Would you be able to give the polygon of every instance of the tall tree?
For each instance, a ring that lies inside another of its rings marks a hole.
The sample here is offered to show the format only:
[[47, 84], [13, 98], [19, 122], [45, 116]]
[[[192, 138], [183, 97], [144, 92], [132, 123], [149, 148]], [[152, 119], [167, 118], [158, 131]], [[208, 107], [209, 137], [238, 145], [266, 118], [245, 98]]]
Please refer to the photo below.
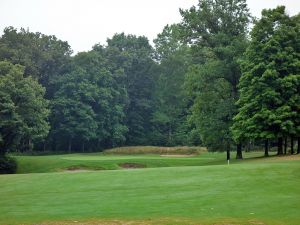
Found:
[[0, 154], [5, 154], [5, 152], [14, 150], [27, 149], [31, 150], [33, 148], [33, 144], [37, 141], [44, 138], [48, 134], [49, 126], [47, 119], [49, 113], [48, 106], [48, 101], [44, 99], [45, 89], [31, 77], [24, 77], [24, 67], [19, 65], [14, 65], [8, 62], [1, 61], [0, 64]]
[[155, 110], [152, 121], [153, 121], [155, 127], [153, 136], [155, 140], [154, 143], [158, 145], [181, 145], [194, 144], [191, 132], [189, 132], [190, 127], [188, 121], [188, 109], [189, 99], [184, 89], [183, 85], [188, 67], [191, 63], [191, 58], [190, 49], [186, 44], [181, 41], [179, 27], [176, 23], [172, 25], [167, 25], [154, 41], [155, 45], [155, 54], [158, 64], [156, 72], [158, 76], [155, 82]]
[[86, 71], [89, 81], [95, 83], [98, 89], [97, 96], [93, 105], [93, 109], [96, 115], [96, 119], [98, 124], [98, 128], [97, 135], [99, 144], [106, 145], [105, 147], [114, 147], [123, 144], [126, 140], [125, 136], [128, 130], [125, 123], [125, 108], [128, 101], [128, 97], [126, 87], [123, 85], [126, 77], [123, 69], [111, 65], [106, 55], [106, 49], [98, 45], [97, 50], [93, 50], [87, 53], [79, 53], [74, 59], [75, 64]]
[[[72, 149], [72, 144], [76, 139], [78, 146], [80, 143], [83, 147], [84, 143], [95, 137], [97, 126], [95, 119], [96, 116], [90, 104], [96, 95], [96, 87], [89, 82], [86, 77], [84, 71], [77, 69], [71, 73], [63, 77], [61, 85], [58, 91], [56, 92], [55, 97], [52, 103], [52, 114], [51, 118], [53, 126], [51, 132], [55, 139], [56, 146], [64, 147], [67, 144], [70, 153]], [[63, 143], [66, 139], [68, 143]]]
[[72, 51], [68, 43], [60, 40], [52, 35], [45, 35], [38, 32], [34, 33], [22, 28], [19, 31], [12, 27], [5, 28], [2, 36], [0, 39], [0, 60], [7, 60], [15, 64], [19, 64], [25, 66], [24, 75], [27, 76], [31, 76], [39, 81], [46, 89], [46, 96], [48, 99], [53, 97], [54, 92], [54, 88], [53, 82], [60, 76], [68, 71], [69, 67], [69, 62]]
[[[118, 82], [124, 75], [123, 70], [112, 70], [104, 57], [104, 53], [100, 51], [100, 45], [98, 51], [93, 50], [89, 52], [80, 53], [74, 57], [73, 61], [74, 65], [71, 73], [61, 78], [58, 82], [59, 89], [56, 93], [52, 106], [53, 106], [52, 120], [53, 126], [51, 133], [52, 138], [56, 146], [67, 146], [70, 151], [72, 150], [72, 142], [83, 146], [74, 150], [95, 149], [100, 149], [104, 147], [112, 147], [124, 143], [127, 129], [124, 123], [124, 108], [127, 100], [125, 88]], [[64, 141], [66, 138], [68, 142]]]
[[[126, 77], [123, 84], [127, 91], [128, 97], [128, 103], [125, 110], [126, 116], [126, 125], [128, 129], [128, 132], [126, 136], [126, 145], [145, 145], [149, 143], [149, 135], [153, 126], [151, 120], [154, 109], [154, 76], [153, 69], [155, 65], [152, 58], [153, 50], [146, 37], [139, 37], [132, 35], [126, 35], [122, 33], [114, 35], [111, 39], [107, 39], [106, 56], [112, 66], [116, 68], [123, 69]], [[97, 45], [93, 49], [98, 50]]]
[[[235, 103], [238, 97], [237, 87], [241, 74], [237, 60], [243, 53], [247, 45], [247, 39], [248, 25], [250, 21], [250, 13], [245, 0], [204, 0], [198, 2], [198, 7], [193, 7], [188, 10], [181, 10], [181, 14], [184, 20], [181, 22], [182, 36], [183, 40], [191, 45], [194, 66], [190, 66], [186, 81], [186, 87], [193, 99], [192, 112], [192, 118], [200, 131], [203, 142], [207, 146], [212, 150], [229, 150], [232, 139], [230, 129], [232, 122], [232, 118], [236, 110]], [[236, 157], [241, 158], [239, 150]]]
[[291, 17], [286, 14], [284, 5], [275, 9], [262, 11], [262, 16], [260, 20], [256, 22], [251, 34], [251, 42], [241, 63], [243, 74], [241, 78], [239, 87], [240, 91], [240, 98], [238, 102], [239, 112], [234, 119], [233, 132], [236, 139], [269, 139], [278, 138], [278, 154], [283, 154], [283, 138], [289, 136], [299, 136], [300, 122], [300, 66], [300, 60], [299, 15]]
[[[231, 135], [229, 129], [234, 112], [234, 100], [232, 97], [232, 88], [228, 82], [222, 77], [226, 70], [224, 72], [224, 64], [217, 61], [213, 61], [202, 65], [194, 66], [189, 70], [186, 81], [186, 86], [189, 91], [190, 96], [193, 98], [193, 104], [191, 108], [192, 114], [190, 119], [194, 122], [199, 131], [205, 146], [206, 146], [213, 151], [222, 151], [227, 148], [229, 148], [231, 141]], [[211, 80], [215, 81], [212, 84]]]

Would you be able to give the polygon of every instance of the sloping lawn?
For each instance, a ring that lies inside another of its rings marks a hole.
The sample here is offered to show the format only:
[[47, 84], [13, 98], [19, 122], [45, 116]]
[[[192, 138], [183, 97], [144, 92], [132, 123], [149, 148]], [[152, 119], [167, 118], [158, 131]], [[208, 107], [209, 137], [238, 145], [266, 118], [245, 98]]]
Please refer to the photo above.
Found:
[[127, 163], [136, 164], [146, 168], [157, 167], [184, 166], [189, 166], [206, 165], [210, 163], [216, 164], [225, 163], [223, 154], [211, 154], [205, 153], [201, 156], [192, 156], [178, 157], [154, 155], [113, 155], [91, 154], [74, 154], [62, 155], [40, 156], [17, 156], [16, 158], [18, 162], [18, 173], [48, 172], [55, 172], [67, 170], [83, 169], [92, 170], [103, 170], [122, 169], [122, 165]]
[[130, 170], [115, 170], [71, 173], [67, 172], [6, 175], [0, 176], [0, 224], [42, 224], [113, 224], [279, 224], [296, 225], [300, 224], [300, 165], [299, 156], [291, 156], [292, 160], [279, 159], [271, 158], [262, 162], [258, 160], [246, 160], [242, 163], [229, 165], [190, 166], [184, 167], [150, 168]]
[[[109, 170], [122, 169], [128, 167], [133, 167], [142, 168], [167, 167], [190, 166], [217, 165], [227, 165], [225, 153], [215, 153], [203, 152], [198, 155], [170, 155], [148, 154], [126, 155], [117, 155], [97, 153], [75, 154], [41, 156], [15, 156], [18, 162], [18, 169], [17, 173], [34, 173], [55, 172], [59, 172], [68, 170], [72, 171], [77, 170]], [[262, 156], [263, 152], [253, 152], [244, 154], [245, 158], [252, 158]], [[238, 162], [234, 159], [230, 163], [235, 163]], [[235, 154], [232, 153], [233, 159]]]

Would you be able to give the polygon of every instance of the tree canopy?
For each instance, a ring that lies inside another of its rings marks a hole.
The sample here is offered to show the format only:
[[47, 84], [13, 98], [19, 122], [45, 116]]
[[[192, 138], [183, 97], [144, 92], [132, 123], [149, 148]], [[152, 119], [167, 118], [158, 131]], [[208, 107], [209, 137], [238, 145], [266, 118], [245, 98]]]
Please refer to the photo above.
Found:
[[251, 42], [241, 62], [241, 66], [243, 73], [239, 84], [240, 98], [238, 102], [239, 110], [238, 114], [234, 117], [233, 134], [235, 139], [267, 139], [282, 138], [288, 136], [299, 136], [300, 94], [300, 56], [299, 51], [300, 47], [299, 30], [299, 15], [292, 17], [286, 14], [285, 7], [281, 6], [271, 10], [263, 10], [261, 19], [256, 22], [251, 33]]
[[183, 20], [180, 26], [182, 30], [181, 35], [184, 41], [191, 45], [191, 49], [193, 58], [193, 63], [189, 68], [185, 83], [186, 88], [194, 101], [191, 108], [192, 114], [191, 119], [199, 131], [204, 145], [214, 150], [224, 150], [229, 147], [232, 140], [230, 129], [232, 122], [232, 118], [236, 110], [235, 103], [238, 98], [237, 87], [241, 74], [238, 62], [239, 57], [241, 57], [247, 45], [247, 35], [248, 25], [251, 18], [245, 0], [228, 0], [224, 1], [214, 0], [206, 0], [204, 1], [199, 1], [198, 7], [193, 7], [188, 10], [181, 10]]
[[0, 142], [1, 154], [14, 150], [23, 151], [32, 149], [50, 151], [96, 151], [122, 145], [159, 145], [164, 146], [187, 145], [201, 145], [207, 147], [209, 151], [231, 151], [233, 145], [237, 145], [237, 158], [242, 158], [242, 146], [253, 142], [266, 141], [265, 146], [269, 147], [269, 141], [277, 141], [282, 153], [283, 139], [287, 147], [287, 138], [290, 138], [291, 150], [295, 139], [300, 137], [300, 82], [299, 73], [300, 64], [299, 15], [289, 16], [283, 6], [263, 11], [261, 19], [254, 21], [249, 12], [246, 0], [199, 0], [198, 4], [186, 10], [180, 10], [182, 19], [179, 23], [166, 25], [153, 41], [154, 45], [144, 36], [120, 33], [116, 33], [104, 43], [96, 43], [90, 51], [73, 54], [69, 43], [54, 36], [11, 27], [5, 28], [0, 40]]
[[48, 101], [44, 99], [45, 89], [36, 81], [31, 77], [24, 77], [24, 67], [19, 65], [14, 65], [3, 60], [0, 64], [0, 148], [1, 155], [10, 150], [32, 150], [33, 146], [33, 142], [46, 137], [49, 130], [49, 124], [47, 120], [49, 112], [48, 108]]

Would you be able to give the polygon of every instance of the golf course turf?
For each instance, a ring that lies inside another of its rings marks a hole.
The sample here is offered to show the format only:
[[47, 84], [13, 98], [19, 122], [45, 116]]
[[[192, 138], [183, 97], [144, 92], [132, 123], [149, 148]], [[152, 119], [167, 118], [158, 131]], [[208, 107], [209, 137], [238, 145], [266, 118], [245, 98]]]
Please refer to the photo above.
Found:
[[[145, 224], [279, 224], [296, 225], [300, 224], [300, 159], [299, 155], [283, 157], [271, 157], [267, 159], [247, 159], [227, 166], [224, 161], [220, 162], [224, 153], [205, 153], [192, 157], [163, 157], [150, 155], [138, 156], [127, 156], [128, 162], [132, 162], [132, 158], [136, 157], [135, 162], [143, 163], [148, 168], [131, 169], [83, 171], [79, 170], [74, 173], [66, 172], [59, 172], [47, 173], [54, 170], [52, 165], [46, 164], [47, 169], [40, 171], [38, 166], [31, 167], [32, 173], [35, 167], [39, 173], [7, 175], [0, 175], [0, 224]], [[82, 162], [94, 163], [102, 157], [111, 163], [106, 165], [120, 164], [120, 160], [126, 163], [126, 156], [105, 156], [94, 154], [61, 156], [66, 161], [74, 156], [82, 165], [87, 166]], [[153, 164], [147, 164], [147, 160], [155, 162], [155, 158], [168, 161], [167, 167], [157, 167]], [[26, 156], [19, 156], [18, 161], [26, 161]], [[56, 164], [54, 158], [60, 156], [44, 156], [52, 158], [52, 164]], [[57, 165], [72, 166], [61, 162], [56, 162]], [[184, 163], [175, 166], [182, 159]], [[193, 165], [195, 160], [200, 166]], [[40, 161], [42, 156], [36, 156]], [[252, 152], [249, 156], [256, 156]], [[93, 160], [89, 157], [97, 157]], [[116, 162], [112, 163], [115, 157]], [[190, 164], [186, 161], [190, 159]], [[215, 160], [216, 165], [212, 165]]]

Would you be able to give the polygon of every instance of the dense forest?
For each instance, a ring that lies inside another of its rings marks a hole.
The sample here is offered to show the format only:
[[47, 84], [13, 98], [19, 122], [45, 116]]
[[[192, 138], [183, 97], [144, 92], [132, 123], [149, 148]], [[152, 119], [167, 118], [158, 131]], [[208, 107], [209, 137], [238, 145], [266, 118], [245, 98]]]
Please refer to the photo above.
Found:
[[237, 157], [242, 159], [242, 148], [264, 143], [266, 157], [270, 145], [276, 143], [278, 147], [278, 154], [286, 154], [288, 142], [292, 153], [299, 153], [300, 121], [300, 15], [290, 16], [286, 13], [284, 6], [263, 10], [260, 19], [253, 18], [250, 14], [245, 0], [204, 0], [187, 10], [180, 10], [182, 18], [181, 23], [166, 25], [151, 45], [147, 37], [121, 33], [117, 33], [104, 44], [95, 44], [90, 51], [74, 54], [69, 44], [53, 36], [10, 27], [5, 28], [0, 40], [0, 155], [15, 151], [79, 152], [94, 151], [119, 146], [148, 145], [165, 146], [188, 145], [205, 145], [209, 151], [224, 151], [237, 150]]

